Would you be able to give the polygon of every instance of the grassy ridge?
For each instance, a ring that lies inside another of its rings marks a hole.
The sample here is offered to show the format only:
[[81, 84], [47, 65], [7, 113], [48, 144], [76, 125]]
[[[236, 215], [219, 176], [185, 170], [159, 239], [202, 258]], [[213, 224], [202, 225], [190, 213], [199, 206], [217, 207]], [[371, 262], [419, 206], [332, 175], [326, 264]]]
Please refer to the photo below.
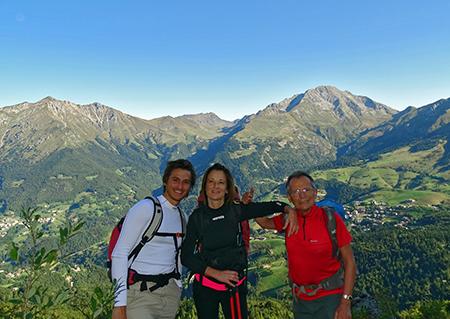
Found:
[[376, 160], [372, 160], [361, 161], [359, 166], [355, 166], [340, 168], [336, 168], [318, 171], [313, 171], [312, 176], [317, 180], [322, 179], [327, 181], [334, 180], [343, 184], [353, 186], [361, 189], [362, 194], [365, 189], [374, 188], [378, 190], [364, 195], [358, 200], [369, 200], [373, 199], [386, 202], [392, 205], [404, 204], [407, 199], [415, 199], [417, 203], [422, 205], [431, 204], [433, 205], [450, 203], [450, 182], [447, 183], [448, 171], [440, 171], [439, 160], [443, 154], [445, 143], [440, 143], [434, 147], [425, 151], [410, 152], [410, 147], [404, 147], [395, 151], [381, 155]]

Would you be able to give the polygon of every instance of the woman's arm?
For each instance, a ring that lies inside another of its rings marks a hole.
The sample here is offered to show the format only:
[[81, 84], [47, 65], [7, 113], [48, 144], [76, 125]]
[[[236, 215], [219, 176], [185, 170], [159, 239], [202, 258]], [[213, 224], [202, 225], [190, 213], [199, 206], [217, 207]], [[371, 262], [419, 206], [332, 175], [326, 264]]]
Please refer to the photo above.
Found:
[[[299, 223], [298, 214], [295, 209], [294, 209], [287, 205], [284, 209], [284, 213], [288, 215], [286, 219], [286, 221], [283, 228], [285, 230], [289, 227], [288, 233], [288, 237], [297, 232], [299, 228]], [[276, 229], [273, 219], [266, 216], [263, 217], [255, 218], [255, 220], [262, 228], [269, 229]]]

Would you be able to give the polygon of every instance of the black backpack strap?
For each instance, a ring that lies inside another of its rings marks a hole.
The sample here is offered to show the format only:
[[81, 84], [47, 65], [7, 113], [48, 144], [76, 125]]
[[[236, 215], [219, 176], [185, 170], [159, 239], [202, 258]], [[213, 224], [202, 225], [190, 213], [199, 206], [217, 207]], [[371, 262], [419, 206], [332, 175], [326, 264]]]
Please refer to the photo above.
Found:
[[335, 258], [342, 262], [341, 259], [341, 255], [337, 240], [337, 228], [336, 221], [335, 212], [333, 208], [323, 204], [322, 208], [324, 213], [324, 218], [326, 219], [328, 232], [330, 236], [333, 245], [332, 258]]
[[239, 202], [235, 202], [232, 204], [231, 213], [231, 218], [233, 219], [233, 223], [235, 226], [235, 228], [237, 236], [236, 238], [237, 242], [237, 246], [242, 246], [243, 242], [243, 233], [241, 221], [241, 207]]
[[205, 214], [205, 206], [200, 204], [199, 209], [199, 210], [196, 214], [192, 214], [189, 219], [194, 219], [198, 229], [198, 237], [196, 242], [195, 253], [200, 253], [201, 251], [201, 246], [203, 239], [204, 233], [204, 229], [206, 229], [209, 224], [209, 220], [208, 220], [206, 215]]
[[143, 234], [141, 240], [128, 256], [128, 260], [133, 259], [132, 262], [135, 260], [140, 251], [146, 243], [150, 241], [154, 237], [158, 230], [161, 224], [163, 216], [162, 209], [161, 205], [158, 199], [153, 197], [146, 197], [146, 199], [152, 200], [154, 204], [154, 212], [151, 220], [147, 228]]

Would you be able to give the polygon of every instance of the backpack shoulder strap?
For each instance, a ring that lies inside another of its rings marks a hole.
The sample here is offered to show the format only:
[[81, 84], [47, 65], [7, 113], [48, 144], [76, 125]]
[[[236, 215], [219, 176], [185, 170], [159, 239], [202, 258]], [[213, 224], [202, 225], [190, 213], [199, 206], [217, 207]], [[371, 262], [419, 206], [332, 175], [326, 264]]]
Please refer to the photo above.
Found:
[[337, 229], [335, 213], [334, 208], [330, 207], [326, 205], [323, 205], [322, 207], [324, 214], [324, 220], [326, 221], [327, 225], [327, 229], [331, 239], [333, 245], [332, 258], [335, 258], [339, 260], [341, 259], [341, 255], [339, 247], [337, 241]]
[[181, 207], [177, 207], [179, 212], [182, 226], [182, 231], [180, 235], [183, 241], [186, 235], [186, 231], [187, 223], [185, 214], [184, 214], [180, 208]]
[[209, 221], [205, 213], [205, 206], [201, 205], [196, 213], [197, 214], [193, 214], [189, 217], [195, 219], [196, 225], [197, 223], [198, 238], [198, 242], [201, 244], [204, 235], [204, 231], [209, 225]]
[[150, 196], [145, 198], [152, 200], [154, 205], [154, 212], [151, 220], [147, 228], [143, 234], [141, 240], [138, 244], [128, 256], [128, 260], [133, 259], [133, 262], [139, 253], [143, 246], [153, 238], [161, 225], [163, 214], [161, 205], [158, 199]]
[[241, 215], [241, 207], [239, 202], [234, 202], [232, 205], [230, 214], [232, 219], [233, 219], [233, 224], [235, 225], [235, 229], [237, 234], [237, 246], [241, 246], [243, 242], [243, 236], [242, 225], [240, 221]]

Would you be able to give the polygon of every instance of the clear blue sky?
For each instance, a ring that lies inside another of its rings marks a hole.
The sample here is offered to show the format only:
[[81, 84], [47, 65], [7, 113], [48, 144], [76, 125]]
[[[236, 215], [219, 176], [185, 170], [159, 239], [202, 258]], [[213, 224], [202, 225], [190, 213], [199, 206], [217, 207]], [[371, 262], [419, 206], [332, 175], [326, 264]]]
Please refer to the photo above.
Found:
[[320, 85], [331, 85], [358, 95], [364, 95], [399, 110], [411, 105], [419, 107], [450, 95], [450, 1], [383, 1], [328, 1], [238, 0], [219, 1], [209, 0], [177, 1], [138, 0], [42, 1], [0, 0], [0, 107], [27, 102], [35, 102], [47, 96], [80, 104], [99, 102], [129, 114], [147, 119], [168, 115], [174, 116], [212, 111], [224, 119], [232, 120], [259, 111], [266, 106]]

